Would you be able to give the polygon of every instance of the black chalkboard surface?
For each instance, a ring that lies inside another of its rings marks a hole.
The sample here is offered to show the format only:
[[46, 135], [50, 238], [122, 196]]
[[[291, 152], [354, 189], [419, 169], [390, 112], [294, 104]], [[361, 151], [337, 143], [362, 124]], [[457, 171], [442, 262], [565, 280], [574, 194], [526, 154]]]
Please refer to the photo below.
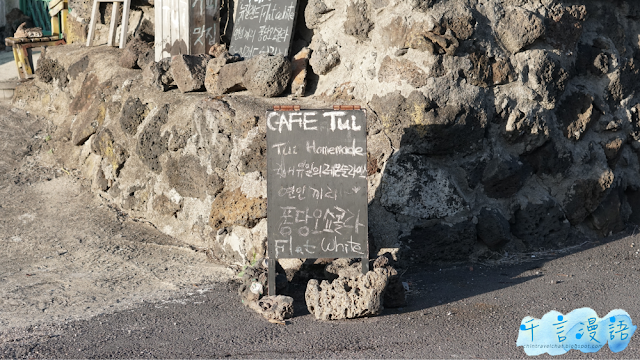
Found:
[[283, 54], [285, 57], [289, 56], [290, 47], [294, 29], [297, 7], [297, 0], [238, 0], [236, 7], [236, 16], [229, 50], [229, 54], [237, 54], [247, 59], [259, 54], [266, 53], [273, 55]]
[[362, 110], [303, 110], [299, 111], [271, 111], [266, 114], [267, 123], [268, 251], [269, 259], [286, 258], [359, 258], [368, 259], [367, 182], [366, 113]]

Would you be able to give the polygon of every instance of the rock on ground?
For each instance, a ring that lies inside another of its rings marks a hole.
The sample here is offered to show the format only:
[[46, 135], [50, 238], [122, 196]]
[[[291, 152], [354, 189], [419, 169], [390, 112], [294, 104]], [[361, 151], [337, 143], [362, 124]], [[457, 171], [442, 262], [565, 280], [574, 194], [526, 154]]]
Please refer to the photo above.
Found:
[[268, 296], [264, 297], [259, 300], [250, 302], [248, 306], [268, 320], [282, 321], [289, 318], [293, 317], [294, 312], [293, 303], [293, 298], [287, 296], [280, 295], [276, 296]]
[[353, 278], [340, 277], [330, 283], [324, 279], [320, 284], [314, 278], [308, 282], [305, 297], [308, 310], [319, 320], [325, 320], [348, 319], [367, 316], [379, 315], [383, 309], [383, 295], [389, 281], [389, 271], [385, 268], [378, 268]]

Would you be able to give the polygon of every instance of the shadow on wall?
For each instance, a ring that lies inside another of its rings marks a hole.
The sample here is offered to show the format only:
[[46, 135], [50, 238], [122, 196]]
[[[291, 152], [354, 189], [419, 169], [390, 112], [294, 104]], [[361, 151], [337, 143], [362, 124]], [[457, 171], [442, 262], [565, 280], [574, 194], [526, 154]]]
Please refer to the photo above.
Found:
[[[556, 109], [525, 114], [511, 107], [497, 114], [491, 106], [446, 105], [441, 107], [417, 90], [405, 98], [398, 92], [372, 98], [368, 142], [368, 174], [379, 185], [369, 207], [370, 241], [373, 255], [386, 248], [399, 249], [402, 260], [423, 264], [444, 262], [497, 260], [509, 254], [561, 249], [593, 239], [621, 232], [630, 226], [640, 224], [640, 197], [637, 185], [638, 159], [631, 146], [625, 146], [624, 132], [632, 134], [638, 123], [637, 114], [628, 125], [612, 131], [607, 129], [615, 119], [602, 121], [599, 108], [607, 110], [594, 96], [574, 88], [560, 95]], [[493, 90], [488, 88], [483, 96], [493, 101]], [[530, 130], [534, 127], [543, 129], [535, 133]], [[640, 105], [636, 105], [636, 114], [640, 113]]]

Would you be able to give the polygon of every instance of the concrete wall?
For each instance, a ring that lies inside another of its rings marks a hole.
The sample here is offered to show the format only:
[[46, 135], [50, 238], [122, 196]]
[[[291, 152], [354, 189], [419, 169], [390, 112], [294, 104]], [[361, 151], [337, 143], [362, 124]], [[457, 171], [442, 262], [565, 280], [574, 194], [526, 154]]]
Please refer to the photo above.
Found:
[[6, 24], [6, 20], [5, 15], [9, 12], [10, 12], [12, 8], [19, 7], [19, 0], [0, 0], [0, 27], [5, 26]]

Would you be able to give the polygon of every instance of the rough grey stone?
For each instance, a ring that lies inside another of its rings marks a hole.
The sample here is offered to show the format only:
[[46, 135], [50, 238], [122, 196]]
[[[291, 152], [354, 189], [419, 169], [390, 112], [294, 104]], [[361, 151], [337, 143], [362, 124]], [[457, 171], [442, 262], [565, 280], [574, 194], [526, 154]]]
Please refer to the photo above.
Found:
[[282, 55], [275, 55], [261, 54], [248, 59], [247, 70], [243, 77], [243, 84], [253, 95], [265, 97], [274, 97], [280, 95], [287, 87], [292, 76], [292, 67], [290, 61]]
[[406, 305], [406, 293], [399, 274], [397, 270], [391, 265], [392, 260], [392, 254], [386, 253], [383, 255], [378, 257], [373, 263], [373, 269], [384, 268], [388, 270], [389, 274], [389, 281], [385, 290], [383, 300], [383, 305], [388, 308], [398, 308]]
[[345, 34], [353, 36], [362, 41], [367, 40], [369, 32], [373, 29], [374, 25], [372, 21], [369, 18], [369, 10], [367, 2], [362, 0], [359, 0], [347, 6], [347, 19], [344, 24]]
[[330, 47], [317, 36], [315, 36], [310, 47], [313, 51], [309, 62], [315, 74], [320, 75], [325, 75], [328, 73], [340, 63], [340, 55], [336, 46]]
[[328, 7], [323, 0], [309, 0], [306, 7], [304, 12], [304, 16], [306, 24], [309, 29], [316, 29], [322, 22], [322, 16], [334, 10]]
[[206, 168], [201, 165], [199, 159], [190, 155], [177, 158], [170, 158], [165, 165], [165, 173], [167, 177], [169, 185], [174, 188], [182, 196], [204, 199], [208, 193], [214, 196], [222, 190], [223, 185], [223, 181], [217, 174], [207, 175]]
[[577, 225], [586, 219], [588, 215], [592, 213], [599, 205], [605, 196], [607, 192], [613, 183], [614, 175], [609, 169], [599, 174], [597, 178], [576, 179], [569, 189], [567, 198], [563, 204], [567, 218], [573, 226]]
[[125, 147], [116, 142], [110, 130], [108, 129], [102, 128], [95, 135], [91, 143], [91, 149], [94, 153], [99, 155], [106, 159], [111, 167], [115, 176], [118, 176], [120, 170], [123, 166], [128, 157], [128, 154]]
[[563, 174], [567, 172], [573, 162], [572, 157], [570, 152], [564, 153], [562, 154], [558, 152], [554, 141], [548, 141], [546, 144], [529, 154], [524, 156], [524, 159], [532, 169], [534, 174], [542, 175], [543, 174], [552, 175]]
[[166, 216], [173, 217], [178, 212], [182, 210], [183, 202], [182, 198], [179, 203], [172, 202], [166, 195], [162, 194], [155, 196], [152, 204], [153, 210], [162, 216]]
[[148, 64], [148, 54], [154, 50], [149, 43], [143, 41], [139, 38], [135, 38], [127, 43], [126, 46], [118, 62], [121, 67], [129, 69], [133, 69], [140, 68], [146, 61]]
[[76, 79], [79, 75], [87, 70], [89, 63], [89, 58], [87, 55], [70, 65], [68, 69], [68, 74], [71, 79]]
[[504, 131], [505, 138], [512, 144], [521, 144], [521, 153], [530, 153], [548, 141], [550, 137], [550, 133], [546, 120], [549, 115], [546, 111], [537, 109], [533, 111], [525, 113], [515, 108], [509, 115], [507, 121]]
[[514, 8], [507, 11], [504, 18], [500, 20], [497, 29], [497, 34], [505, 48], [512, 53], [516, 53], [525, 47], [531, 44], [545, 33], [545, 28], [543, 19], [537, 14], [531, 12], [521, 8]]
[[567, 72], [562, 67], [554, 55], [547, 51], [534, 51], [533, 58], [534, 58], [533, 69], [530, 69], [529, 80], [531, 83], [532, 77], [537, 85], [538, 91], [543, 100], [547, 102], [555, 102], [560, 95], [564, 92], [569, 76]]
[[356, 261], [355, 259], [345, 258], [340, 258], [333, 261], [325, 267], [325, 272], [328, 278], [338, 278], [336, 277], [354, 278], [358, 276], [362, 273], [362, 265], [361, 261]]
[[215, 59], [209, 62], [212, 63], [211, 67], [208, 66], [207, 75], [205, 83], [208, 92], [214, 95], [221, 95], [232, 92], [246, 89], [244, 82], [244, 76], [247, 71], [248, 62], [244, 61], [225, 64], [216, 71], [216, 69], [221, 61], [227, 61]]
[[576, 62], [576, 72], [581, 75], [590, 74], [597, 76], [599, 76], [609, 73], [611, 58], [607, 51], [595, 45], [579, 44], [578, 47], [578, 52]]
[[609, 83], [606, 90], [605, 97], [612, 108], [619, 106], [620, 102], [628, 97], [637, 93], [640, 88], [640, 70], [637, 66], [637, 61], [633, 58], [622, 60], [620, 67], [613, 73], [613, 77]]
[[614, 188], [603, 200], [601, 203], [591, 215], [591, 221], [593, 225], [599, 232], [601, 236], [606, 236], [610, 233], [616, 233], [624, 230], [625, 224], [625, 220], [623, 217], [623, 206], [621, 198], [621, 192]]
[[161, 91], [167, 91], [174, 82], [171, 70], [171, 58], [164, 58], [158, 62], [154, 62], [150, 63], [143, 68], [143, 79], [150, 87], [155, 88]]
[[465, 106], [449, 105], [439, 108], [429, 101], [421, 92], [414, 91], [406, 99], [397, 91], [381, 97], [374, 95], [370, 103], [377, 116], [377, 120], [391, 141], [393, 148], [411, 147], [414, 153], [429, 155], [443, 155], [453, 153], [469, 154], [482, 148], [487, 126], [486, 113]]
[[339, 277], [330, 283], [324, 279], [320, 284], [314, 278], [308, 282], [305, 294], [305, 298], [308, 310], [319, 320], [327, 320], [348, 319], [366, 316], [376, 316], [383, 310], [383, 294], [389, 280], [388, 270], [384, 268], [379, 268], [353, 278]]
[[124, 132], [130, 135], [135, 136], [138, 130], [138, 126], [142, 123], [144, 119], [147, 115], [149, 111], [148, 106], [142, 103], [138, 97], [129, 97], [125, 102], [122, 108], [121, 114], [119, 120], [121, 128]]
[[378, 81], [383, 82], [396, 83], [400, 85], [405, 82], [414, 87], [418, 88], [426, 85], [428, 81], [428, 74], [424, 71], [413, 62], [405, 59], [393, 59], [387, 55], [383, 60], [378, 73]]
[[391, 158], [384, 175], [382, 186], [380, 202], [388, 211], [423, 219], [442, 218], [456, 214], [465, 209], [467, 205], [448, 173], [445, 169], [430, 166], [428, 157], [410, 154]]
[[600, 111], [596, 109], [593, 103], [594, 99], [591, 95], [580, 92], [569, 94], [561, 103], [557, 111], [557, 116], [563, 132], [566, 137], [575, 141], [579, 140], [588, 129], [592, 123], [597, 122], [601, 115]]
[[207, 63], [212, 57], [206, 54], [200, 55], [177, 55], [172, 58], [171, 69], [172, 76], [179, 90], [183, 93], [204, 90], [204, 84], [206, 73], [206, 69]]
[[529, 174], [528, 169], [518, 160], [514, 158], [509, 158], [505, 159], [499, 158], [494, 158], [488, 162], [483, 174], [482, 181], [486, 195], [493, 198], [506, 198], [515, 194], [523, 185], [525, 180]]
[[484, 207], [478, 215], [478, 222], [476, 227], [478, 238], [488, 246], [493, 249], [494, 249], [506, 243], [511, 239], [510, 224], [498, 209], [491, 209]]
[[410, 0], [410, 3], [413, 8], [425, 12], [431, 8], [438, 0]]
[[77, 146], [82, 144], [101, 127], [104, 122], [107, 110], [106, 109], [106, 104], [102, 101], [96, 101], [90, 105], [88, 109], [80, 113], [70, 128], [72, 135], [72, 143]]
[[536, 249], [562, 246], [569, 233], [570, 225], [559, 205], [553, 199], [548, 199], [538, 203], [530, 202], [516, 210], [514, 214], [514, 222], [511, 227], [512, 234], [521, 239], [532, 249]]
[[577, 42], [582, 34], [583, 28], [583, 23], [586, 19], [587, 13], [585, 5], [575, 5], [565, 7], [559, 4], [555, 4], [549, 11], [546, 21], [546, 31], [545, 35], [548, 42], [558, 48], [565, 50], [571, 50], [575, 48]]
[[238, 169], [244, 173], [259, 171], [262, 176], [266, 178], [266, 172], [267, 168], [266, 163], [266, 133], [262, 133], [253, 138], [253, 139], [248, 147], [242, 151], [240, 158], [240, 162]]
[[46, 83], [51, 83], [54, 79], [58, 80], [58, 84], [59, 88], [63, 88], [67, 85], [68, 81], [68, 73], [64, 68], [59, 62], [55, 60], [49, 59], [47, 57], [39, 59], [37, 68], [35, 73], [38, 78], [42, 81]]
[[168, 120], [168, 114], [170, 106], [171, 105], [167, 104], [154, 110], [150, 115], [151, 119], [143, 129], [138, 138], [136, 150], [137, 153], [142, 162], [152, 171], [156, 173], [159, 173], [163, 170], [159, 160], [159, 156], [168, 151], [168, 140], [167, 135], [161, 136], [160, 129]]
[[408, 236], [403, 237], [401, 241], [409, 248], [408, 251], [411, 255], [411, 261], [417, 263], [423, 264], [432, 262], [453, 261], [463, 261], [468, 260], [475, 246], [477, 239], [476, 227], [470, 220], [452, 224], [443, 223], [437, 220], [430, 220], [417, 224]]
[[293, 298], [287, 296], [279, 295], [277, 296], [266, 296], [258, 300], [249, 303], [249, 307], [261, 315], [267, 320], [280, 321], [293, 317], [294, 312], [293, 303]]

